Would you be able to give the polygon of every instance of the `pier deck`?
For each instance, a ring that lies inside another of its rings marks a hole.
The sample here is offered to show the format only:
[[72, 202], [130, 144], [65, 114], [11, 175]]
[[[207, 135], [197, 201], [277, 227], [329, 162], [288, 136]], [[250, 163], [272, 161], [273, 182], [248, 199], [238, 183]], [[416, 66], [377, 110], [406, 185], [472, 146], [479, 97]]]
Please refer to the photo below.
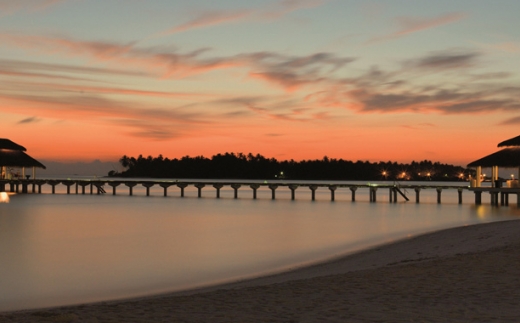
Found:
[[168, 188], [177, 186], [180, 190], [180, 196], [184, 197], [186, 188], [190, 186], [197, 188], [197, 196], [202, 198], [202, 189], [211, 188], [215, 190], [215, 197], [220, 199], [220, 190], [224, 187], [231, 187], [234, 191], [234, 198], [238, 198], [238, 192], [241, 187], [251, 190], [253, 199], [257, 199], [257, 190], [262, 187], [271, 190], [271, 199], [276, 199], [276, 191], [280, 188], [290, 189], [291, 199], [295, 201], [296, 190], [304, 188], [311, 191], [311, 200], [315, 200], [315, 193], [318, 188], [330, 190], [330, 200], [334, 201], [337, 188], [349, 188], [352, 201], [356, 201], [356, 193], [360, 190], [368, 190], [370, 202], [377, 202], [379, 192], [387, 190], [388, 201], [396, 204], [399, 195], [402, 200], [415, 200], [415, 203], [420, 203], [420, 194], [422, 190], [435, 190], [437, 194], [437, 203], [442, 203], [442, 192], [448, 190], [458, 192], [458, 203], [462, 205], [462, 193], [466, 190], [475, 193], [475, 205], [482, 204], [482, 193], [490, 193], [490, 204], [496, 206], [501, 205], [505, 206], [509, 205], [509, 194], [517, 195], [517, 206], [520, 206], [520, 188], [505, 188], [457, 186], [445, 185], [428, 185], [388, 184], [345, 184], [321, 182], [301, 183], [277, 181], [268, 182], [252, 181], [216, 181], [152, 180], [140, 180], [98, 179], [92, 180], [64, 179], [48, 179], [26, 180], [19, 179], [17, 180], [0, 180], [0, 191], [7, 191], [19, 193], [37, 193], [42, 194], [42, 185], [50, 185], [54, 195], [56, 185], [65, 185], [67, 194], [117, 194], [117, 188], [127, 188], [129, 195], [133, 195], [133, 188], [139, 184], [146, 189], [146, 195], [150, 196], [150, 188], [157, 185], [163, 188], [163, 195], [168, 197]]

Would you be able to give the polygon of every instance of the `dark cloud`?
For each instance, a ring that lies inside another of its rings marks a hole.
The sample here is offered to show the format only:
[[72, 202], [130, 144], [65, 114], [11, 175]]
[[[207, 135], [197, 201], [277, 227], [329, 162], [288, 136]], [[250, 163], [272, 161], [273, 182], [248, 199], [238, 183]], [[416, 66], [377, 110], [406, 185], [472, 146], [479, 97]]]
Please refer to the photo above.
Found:
[[453, 52], [447, 51], [449, 52], [442, 52], [429, 55], [425, 57], [419, 59], [406, 62], [404, 66], [412, 66], [416, 68], [425, 69], [439, 70], [450, 69], [465, 68], [470, 67], [475, 65], [476, 61], [481, 54], [475, 52], [459, 53]]
[[390, 94], [372, 93], [365, 90], [359, 90], [351, 92], [355, 99], [361, 103], [361, 112], [380, 112], [384, 113], [399, 112], [438, 112], [448, 114], [487, 113], [497, 111], [511, 111], [520, 110], [520, 103], [512, 98], [506, 99], [494, 99], [492, 93], [472, 92], [459, 92], [455, 90], [439, 90], [435, 93], [407, 92], [396, 94]]
[[18, 124], [24, 124], [33, 123], [41, 121], [42, 120], [36, 117], [30, 117], [19, 121], [19, 122], [16, 123]]
[[500, 123], [500, 125], [520, 125], [520, 116], [516, 117], [514, 117], [503, 121], [503, 122]]
[[151, 140], [158, 141], [168, 140], [173, 138], [177, 138], [182, 136], [182, 130], [176, 126], [176, 128], [166, 125], [156, 124], [158, 123], [139, 120], [115, 120], [114, 123], [131, 128], [132, 130], [126, 133], [134, 137], [142, 138], [146, 138]]

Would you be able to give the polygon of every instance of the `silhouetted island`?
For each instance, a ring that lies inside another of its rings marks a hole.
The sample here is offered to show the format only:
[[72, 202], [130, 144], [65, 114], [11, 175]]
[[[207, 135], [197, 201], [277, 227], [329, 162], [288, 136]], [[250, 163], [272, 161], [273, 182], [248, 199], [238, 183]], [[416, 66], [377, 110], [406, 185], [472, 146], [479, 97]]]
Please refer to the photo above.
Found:
[[408, 164], [393, 162], [385, 162], [371, 163], [367, 161], [351, 161], [324, 157], [320, 160], [309, 160], [297, 161], [291, 160], [279, 161], [274, 158], [267, 158], [259, 154], [227, 153], [214, 155], [210, 158], [200, 156], [194, 157], [186, 156], [179, 159], [164, 158], [161, 154], [157, 157], [139, 155], [137, 158], [124, 155], [119, 162], [127, 169], [121, 172], [110, 171], [108, 175], [112, 177], [182, 178], [205, 179], [209, 178], [218, 179], [280, 179], [303, 180], [408, 180], [459, 181], [467, 180], [467, 178], [473, 171], [462, 167], [425, 160], [420, 162], [413, 161]]

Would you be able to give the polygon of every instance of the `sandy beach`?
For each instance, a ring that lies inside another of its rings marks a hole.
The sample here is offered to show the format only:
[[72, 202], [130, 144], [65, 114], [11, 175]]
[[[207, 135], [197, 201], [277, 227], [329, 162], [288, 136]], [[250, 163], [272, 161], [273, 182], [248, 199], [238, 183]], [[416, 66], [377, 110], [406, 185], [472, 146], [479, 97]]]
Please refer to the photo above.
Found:
[[49, 309], [0, 313], [0, 322], [516, 322], [520, 321], [520, 221], [505, 221], [450, 229], [407, 239], [324, 263], [276, 275], [191, 291], [151, 297]]

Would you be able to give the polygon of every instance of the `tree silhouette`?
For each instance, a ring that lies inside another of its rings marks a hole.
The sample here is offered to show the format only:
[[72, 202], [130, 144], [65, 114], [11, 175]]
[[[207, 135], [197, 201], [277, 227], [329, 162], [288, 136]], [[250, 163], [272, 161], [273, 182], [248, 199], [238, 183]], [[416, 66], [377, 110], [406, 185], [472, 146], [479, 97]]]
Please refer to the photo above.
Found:
[[464, 179], [474, 171], [462, 167], [424, 160], [420, 162], [413, 161], [408, 164], [400, 164], [392, 161], [373, 163], [359, 160], [355, 162], [341, 159], [336, 159], [325, 156], [320, 160], [303, 160], [298, 162], [293, 160], [278, 161], [274, 158], [267, 158], [259, 154], [232, 153], [217, 154], [209, 158], [202, 156], [192, 157], [188, 156], [172, 159], [165, 158], [161, 155], [155, 157], [149, 156], [145, 158], [141, 154], [136, 158], [124, 155], [118, 162], [126, 169], [120, 173], [112, 171], [108, 176], [125, 177], [177, 178], [189, 178], [198, 179], [203, 178], [226, 179], [271, 179], [282, 178], [300, 180], [414, 180], [452, 181]]

